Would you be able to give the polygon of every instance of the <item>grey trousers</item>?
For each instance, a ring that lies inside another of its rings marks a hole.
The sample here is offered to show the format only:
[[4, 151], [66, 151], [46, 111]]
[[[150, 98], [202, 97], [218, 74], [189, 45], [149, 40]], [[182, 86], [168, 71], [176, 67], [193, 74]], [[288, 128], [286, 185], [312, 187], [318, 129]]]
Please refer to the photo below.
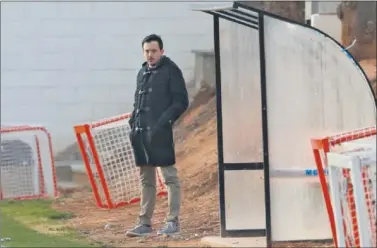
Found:
[[[146, 165], [144, 166], [140, 166], [141, 195], [140, 209], [139, 222], [140, 224], [151, 225], [151, 221], [153, 213], [155, 208], [156, 200], [156, 171], [157, 167]], [[163, 179], [163, 181], [167, 188], [168, 192], [168, 211], [166, 221], [178, 221], [180, 209], [180, 182], [177, 174], [177, 170], [174, 165], [170, 166], [161, 167], [161, 171]]]

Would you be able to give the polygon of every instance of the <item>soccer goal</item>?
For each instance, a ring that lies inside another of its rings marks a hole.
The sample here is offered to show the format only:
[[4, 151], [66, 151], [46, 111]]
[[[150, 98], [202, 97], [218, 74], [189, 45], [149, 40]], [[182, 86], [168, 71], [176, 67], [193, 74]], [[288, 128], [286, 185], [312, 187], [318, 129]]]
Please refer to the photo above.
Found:
[[376, 245], [376, 207], [375, 203], [376, 187], [375, 181], [376, 161], [376, 126], [362, 129], [318, 139], [312, 139], [312, 144], [314, 156], [316, 163], [329, 218], [334, 241], [337, 247], [359, 247], [371, 243]]
[[[94, 122], [90, 124], [78, 125], [74, 127], [78, 143], [83, 159], [89, 180], [91, 184], [94, 196], [99, 208], [116, 208], [140, 201], [140, 193], [139, 170], [135, 163], [134, 155], [129, 136], [131, 129], [128, 122], [131, 114], [124, 114]], [[165, 186], [162, 180], [161, 172], [158, 167], [156, 171], [157, 195], [162, 196], [167, 194]]]
[[328, 163], [330, 191], [333, 207], [335, 221], [337, 241], [338, 247], [376, 247], [376, 153], [376, 149], [364, 149], [366, 150], [341, 153], [327, 153]]
[[0, 199], [29, 199], [47, 197], [58, 197], [57, 184], [51, 137], [46, 128], [39, 126], [32, 126], [24, 125], [22, 126], [2, 126], [0, 130], [1, 134], [1, 153], [0, 176]]

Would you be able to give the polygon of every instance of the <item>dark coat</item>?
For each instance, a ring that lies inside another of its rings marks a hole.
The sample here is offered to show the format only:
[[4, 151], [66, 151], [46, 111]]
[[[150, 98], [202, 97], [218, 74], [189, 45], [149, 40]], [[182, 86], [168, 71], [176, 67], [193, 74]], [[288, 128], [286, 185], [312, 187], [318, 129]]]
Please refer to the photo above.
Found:
[[131, 127], [130, 139], [133, 147], [136, 163], [138, 166], [143, 165], [166, 166], [172, 165], [176, 163], [173, 135], [173, 125], [178, 118], [187, 110], [189, 102], [188, 95], [182, 72], [176, 64], [166, 56], [163, 56], [153, 69], [149, 68], [144, 62], [137, 76], [137, 85], [134, 98], [135, 98], [134, 107], [129, 123]]

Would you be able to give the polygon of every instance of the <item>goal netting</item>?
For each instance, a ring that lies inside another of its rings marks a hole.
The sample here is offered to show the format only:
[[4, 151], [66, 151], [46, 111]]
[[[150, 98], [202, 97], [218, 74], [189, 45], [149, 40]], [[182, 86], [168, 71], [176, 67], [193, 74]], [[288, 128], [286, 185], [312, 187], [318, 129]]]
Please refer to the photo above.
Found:
[[328, 163], [330, 192], [332, 201], [337, 235], [338, 247], [376, 247], [376, 153], [376, 149], [369, 148], [362, 151], [356, 151], [340, 153], [327, 153]]
[[[363, 160], [364, 157], [375, 158], [376, 140], [376, 126], [339, 134], [318, 139], [312, 139], [312, 144], [314, 156], [329, 218], [334, 241], [337, 246], [341, 247], [340, 243], [345, 245], [342, 247], [360, 247], [361, 237], [360, 228], [366, 228], [359, 225], [358, 210], [356, 207], [356, 202], [361, 200], [354, 195], [354, 191], [355, 187], [363, 187], [365, 190], [363, 195], [365, 203], [369, 209], [376, 208], [375, 201], [375, 175], [373, 175], [373, 169], [375, 172], [375, 159], [373, 165], [373, 159]], [[331, 166], [332, 173], [332, 177], [329, 176], [329, 153], [332, 157], [336, 156], [345, 157], [353, 157], [353, 161], [358, 159], [361, 160], [359, 167], [361, 179], [352, 183], [352, 177], [353, 173], [359, 173], [356, 171], [352, 172], [352, 168], [345, 167], [349, 165], [338, 165], [338, 169], [334, 169], [334, 165]], [[375, 215], [375, 211], [371, 211], [367, 216], [369, 223], [368, 229], [376, 231]], [[331, 197], [330, 192], [337, 191], [338, 196]], [[368, 236], [375, 243], [376, 236]], [[340, 205], [340, 212], [335, 208]], [[342, 221], [342, 225], [338, 224]], [[341, 199], [337, 198], [340, 195]]]
[[23, 125], [24, 126], [2, 126], [0, 130], [1, 134], [1, 158], [0, 171], [0, 199], [27, 199], [47, 197], [54, 197], [58, 196], [56, 176], [51, 137], [49, 132], [44, 127]]
[[[101, 208], [114, 208], [126, 205], [140, 201], [140, 192], [139, 167], [136, 167], [133, 150], [129, 137], [131, 129], [128, 122], [130, 115], [124, 114], [88, 124], [75, 126], [76, 135], [85, 166], [97, 205]], [[158, 196], [167, 195], [165, 186], [162, 180], [160, 169], [156, 168], [156, 191]]]

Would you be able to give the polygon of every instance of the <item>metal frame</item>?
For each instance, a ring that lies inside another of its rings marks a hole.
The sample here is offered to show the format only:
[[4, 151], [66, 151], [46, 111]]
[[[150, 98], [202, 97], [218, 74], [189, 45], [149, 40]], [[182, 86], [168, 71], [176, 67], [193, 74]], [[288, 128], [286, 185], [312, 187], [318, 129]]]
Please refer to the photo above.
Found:
[[363, 180], [361, 167], [365, 166], [369, 166], [376, 163], [376, 150], [368, 152], [353, 152], [344, 154], [340, 154], [329, 152], [327, 155], [329, 170], [329, 178], [330, 190], [332, 201], [336, 210], [334, 213], [336, 226], [337, 244], [338, 247], [346, 247], [346, 243], [344, 235], [342, 231], [343, 223], [341, 216], [337, 216], [342, 212], [342, 208], [339, 202], [341, 198], [339, 192], [339, 185], [335, 183], [338, 179], [337, 170], [342, 169], [350, 169], [350, 176], [353, 187], [353, 194], [355, 202], [354, 202], [356, 210], [358, 233], [360, 235], [360, 239], [356, 245], [363, 247], [372, 247], [373, 245], [369, 237], [373, 234], [363, 228], [370, 225], [367, 214], [368, 211], [364, 195], [364, 187], [362, 184]]
[[[286, 22], [306, 27], [320, 33], [335, 42], [339, 47], [344, 49], [342, 45], [331, 37], [323, 32], [309, 25], [297, 22], [259, 9], [244, 5], [236, 1], [237, 2], [222, 4], [217, 6], [206, 4], [197, 5], [192, 10], [202, 12], [213, 15], [214, 42], [216, 80], [216, 91], [218, 146], [219, 197], [220, 213], [220, 232], [221, 237], [261, 237], [265, 236], [267, 241], [267, 247], [270, 247], [272, 243], [271, 223], [270, 186], [269, 155], [268, 146], [268, 129], [266, 79], [265, 47], [264, 22], [264, 16], [268, 16]], [[219, 19], [223, 19], [254, 29], [259, 31], [260, 65], [261, 100], [263, 143], [263, 163], [224, 163], [223, 154], [222, 121], [222, 108], [221, 104], [222, 100], [221, 89], [221, 69], [220, 46]], [[232, 170], [264, 170], [264, 175], [265, 199], [266, 229], [237, 230], [226, 230], [225, 207], [225, 197], [224, 172]], [[364, 72], [356, 60], [347, 52], [349, 56], [360, 69], [368, 83], [372, 92], [370, 83]], [[317, 240], [310, 240], [315, 242]]]
[[[111, 189], [109, 189], [104, 170], [103, 165], [101, 161], [101, 157], [98, 152], [93, 133], [93, 129], [97, 130], [107, 130], [102, 128], [107, 125], [110, 125], [117, 122], [127, 121], [130, 117], [130, 113], [119, 115], [97, 121], [87, 124], [83, 124], [74, 126], [77, 141], [84, 163], [87, 175], [92, 188], [94, 197], [99, 208], [112, 209], [121, 207], [141, 201], [139, 196], [126, 201], [114, 200], [111, 196]], [[157, 196], [166, 196], [167, 194], [166, 187], [163, 187], [158, 191]], [[157, 173], [156, 179], [159, 185], [163, 185], [159, 172], [155, 172]], [[98, 179], [97, 181], [94, 175], [94, 174], [98, 173]], [[103, 194], [103, 198], [101, 198], [101, 191]], [[95, 166], [92, 168], [91, 164]]]
[[[267, 240], [271, 240], [271, 227], [270, 193], [269, 171], [268, 160], [268, 135], [266, 87], [265, 61], [264, 46], [264, 24], [263, 15], [252, 15], [251, 13], [243, 12], [238, 9], [233, 8], [224, 8], [215, 10], [204, 11], [207, 13], [214, 15], [214, 43], [215, 57], [216, 79], [217, 113], [218, 147], [219, 192], [221, 233], [221, 237], [261, 237], [266, 236]], [[259, 31], [261, 74], [261, 100], [263, 143], [263, 155], [264, 163], [225, 163], [223, 156], [222, 119], [222, 108], [221, 104], [222, 100], [221, 89], [221, 65], [220, 50], [219, 21], [222, 18]], [[225, 171], [230, 171], [233, 170], [264, 170], [264, 180], [265, 193], [266, 229], [232, 230], [226, 230], [225, 205], [225, 192], [224, 177]]]
[[[20, 200], [42, 198], [47, 198], [60, 196], [59, 195], [57, 183], [56, 170], [51, 134], [45, 127], [41, 126], [21, 125], [17, 126], [5, 126], [0, 128], [1, 136], [8, 133], [21, 132], [38, 132], [34, 135], [35, 146], [37, 155], [35, 159], [37, 163], [37, 169], [43, 173], [38, 176], [38, 180], [42, 180], [40, 185], [38, 194], [27, 196], [23, 196], [7, 198], [8, 199]], [[48, 191], [44, 190], [45, 183], [44, 180], [46, 175], [44, 174], [43, 165], [50, 162], [51, 168], [51, 175], [46, 176], [52, 176], [52, 191], [50, 195]], [[49, 153], [48, 160], [50, 161], [42, 161], [41, 154], [41, 148], [39, 140], [39, 132], [44, 134], [46, 139], [48, 152]], [[0, 200], [4, 199], [4, 195], [1, 189], [1, 179], [0, 181]]]

